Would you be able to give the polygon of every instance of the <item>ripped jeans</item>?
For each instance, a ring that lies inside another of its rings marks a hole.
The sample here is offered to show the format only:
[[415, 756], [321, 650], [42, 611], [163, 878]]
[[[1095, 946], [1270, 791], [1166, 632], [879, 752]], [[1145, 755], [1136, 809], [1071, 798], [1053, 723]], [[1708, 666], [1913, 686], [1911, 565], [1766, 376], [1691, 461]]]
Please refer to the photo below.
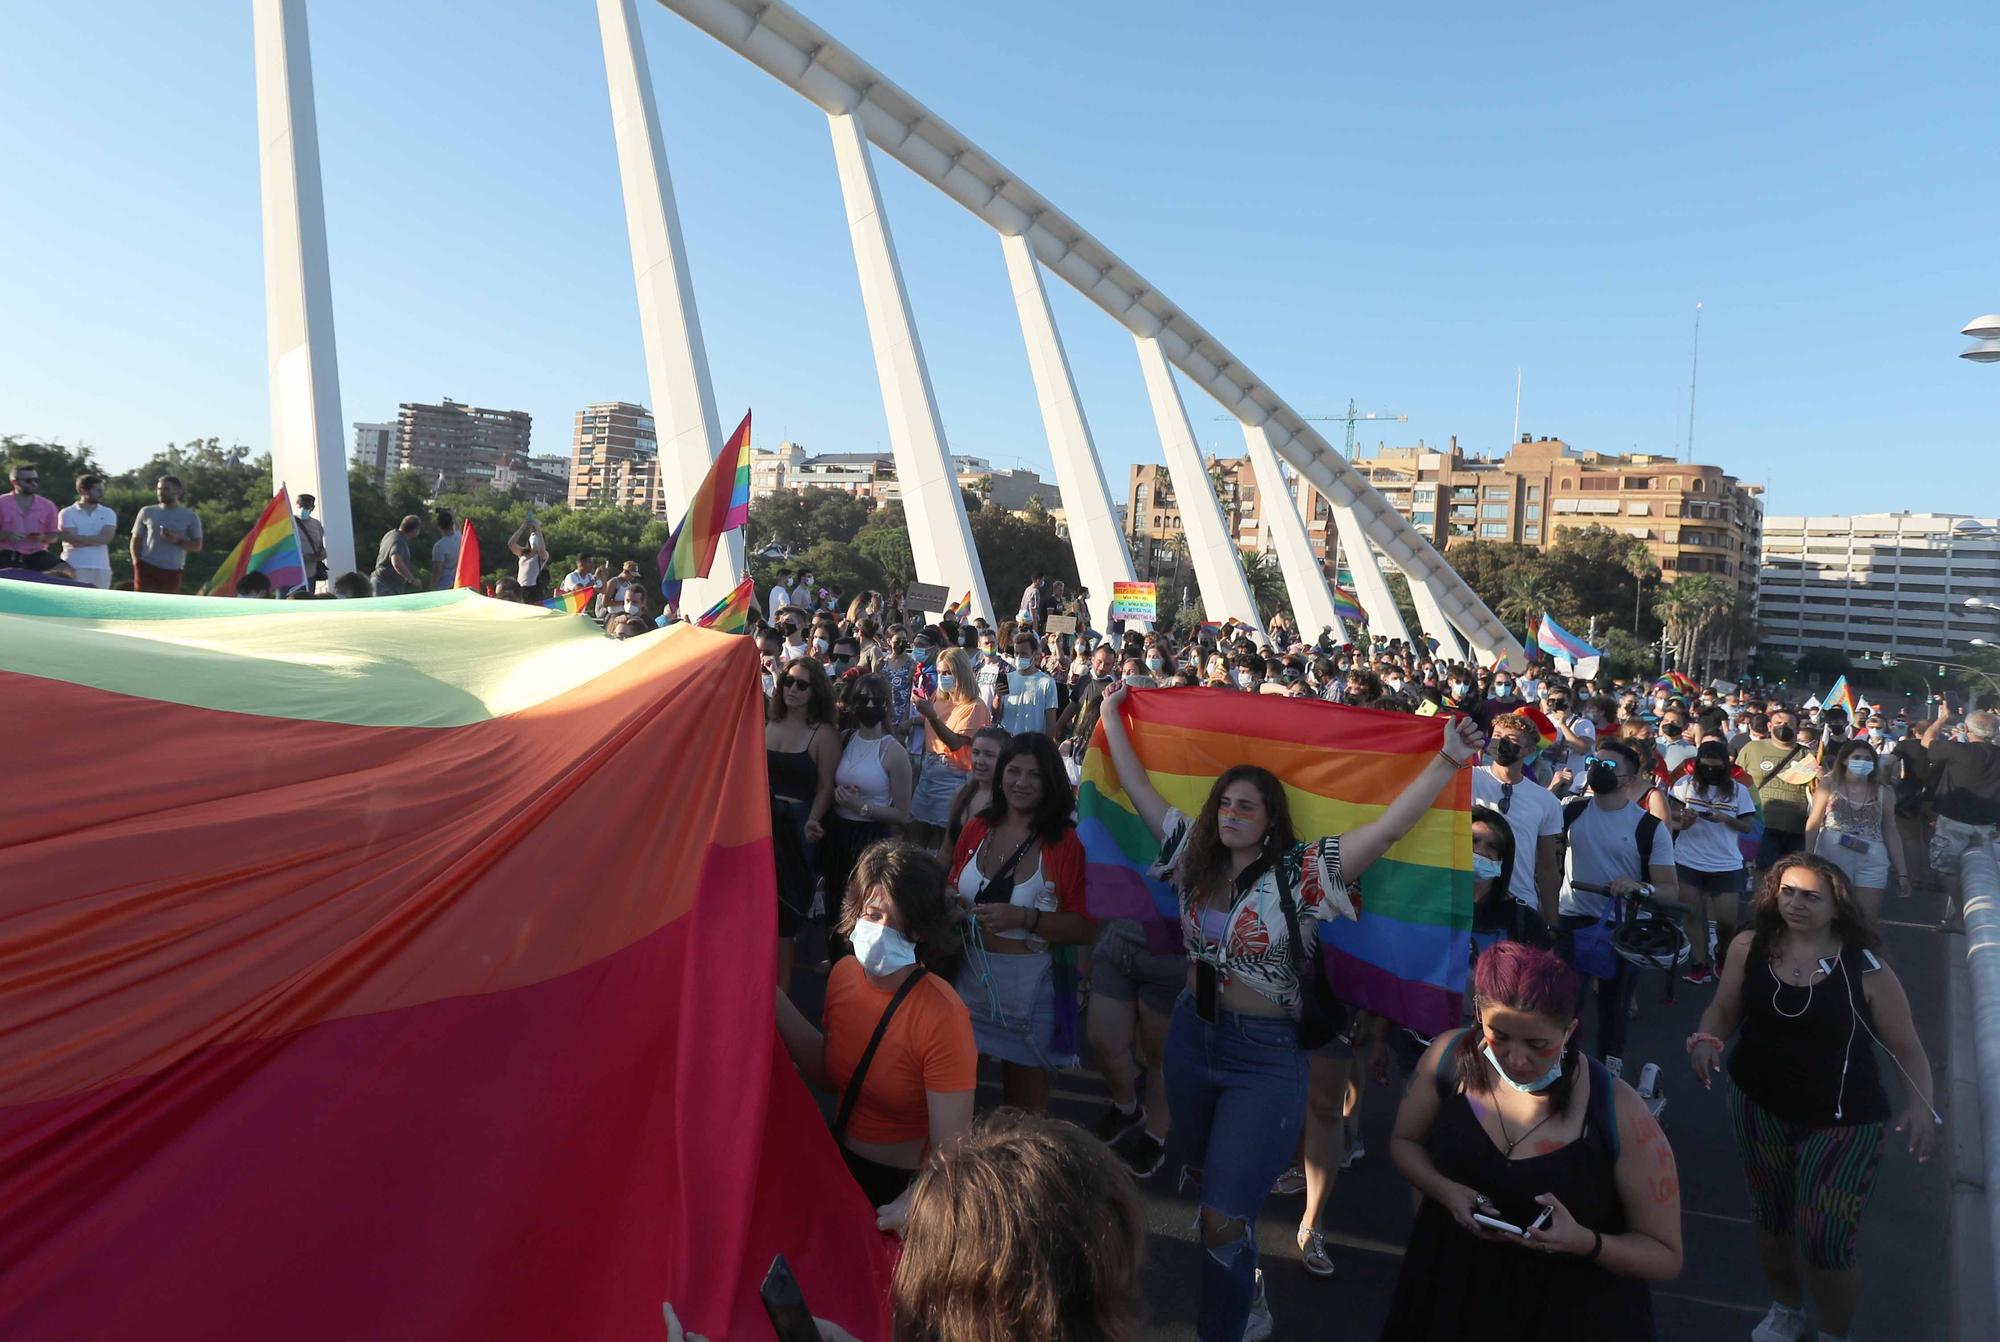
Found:
[[1191, 994], [1184, 991], [1175, 1003], [1164, 1056], [1164, 1084], [1173, 1122], [1189, 1170], [1199, 1170], [1202, 1206], [1243, 1224], [1242, 1238], [1224, 1246], [1204, 1246], [1197, 1337], [1203, 1342], [1240, 1342], [1254, 1297], [1257, 1260], [1255, 1228], [1262, 1206], [1276, 1180], [1292, 1162], [1306, 1107], [1309, 1057], [1297, 1044], [1296, 1028], [1290, 1019], [1247, 1016], [1221, 1009], [1214, 1025], [1198, 1018]]

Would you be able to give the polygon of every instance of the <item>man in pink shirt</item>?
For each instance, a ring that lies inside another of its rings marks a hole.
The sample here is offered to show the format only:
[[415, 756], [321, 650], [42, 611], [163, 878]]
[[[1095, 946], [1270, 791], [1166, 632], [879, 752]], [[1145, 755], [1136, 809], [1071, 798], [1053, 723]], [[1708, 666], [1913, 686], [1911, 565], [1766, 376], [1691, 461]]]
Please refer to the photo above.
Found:
[[39, 469], [31, 463], [17, 461], [10, 466], [11, 492], [0, 496], [0, 568], [22, 568], [46, 572], [60, 561], [52, 547], [59, 534], [57, 509], [52, 501], [39, 494]]

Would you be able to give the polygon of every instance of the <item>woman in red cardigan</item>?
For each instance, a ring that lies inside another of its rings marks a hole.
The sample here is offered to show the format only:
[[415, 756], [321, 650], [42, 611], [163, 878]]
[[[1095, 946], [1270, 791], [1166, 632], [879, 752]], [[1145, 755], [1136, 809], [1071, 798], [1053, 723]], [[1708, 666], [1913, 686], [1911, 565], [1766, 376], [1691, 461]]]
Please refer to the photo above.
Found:
[[1022, 733], [1009, 739], [995, 768], [994, 798], [984, 811], [967, 821], [955, 847], [947, 886], [971, 906], [971, 933], [957, 987], [971, 1014], [979, 1052], [1002, 1061], [1005, 1103], [1033, 1113], [1045, 1112], [1052, 1069], [1076, 1065], [1075, 969], [1067, 954], [1053, 954], [1051, 948], [1089, 943], [1096, 926], [1085, 914], [1085, 856], [1072, 822], [1073, 799], [1066, 772], [1052, 740], [1040, 733]]

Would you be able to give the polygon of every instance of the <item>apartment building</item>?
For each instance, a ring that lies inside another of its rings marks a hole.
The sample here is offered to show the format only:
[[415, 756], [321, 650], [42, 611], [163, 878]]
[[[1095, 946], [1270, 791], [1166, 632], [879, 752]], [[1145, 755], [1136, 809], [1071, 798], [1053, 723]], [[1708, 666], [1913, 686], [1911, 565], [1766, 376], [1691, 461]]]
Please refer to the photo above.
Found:
[[352, 425], [355, 434], [352, 461], [353, 465], [363, 468], [378, 486], [385, 483], [390, 473], [397, 439], [397, 424], [393, 422], [381, 422], [369, 423], [357, 422]]
[[[526, 412], [474, 407], [445, 398], [438, 404], [401, 403], [393, 440], [382, 462], [380, 479], [403, 469], [415, 470], [437, 494], [461, 493], [493, 487], [494, 477], [502, 461], [528, 458], [533, 418]], [[358, 431], [383, 427], [356, 425]]]
[[[1719, 466], [1686, 463], [1658, 454], [1606, 454], [1574, 448], [1561, 440], [1524, 435], [1503, 457], [1468, 456], [1453, 438], [1447, 447], [1384, 448], [1352, 464], [1441, 552], [1457, 540], [1478, 539], [1547, 548], [1564, 529], [1601, 525], [1642, 538], [1668, 581], [1693, 572], [1729, 580], [1754, 597], [1763, 531], [1761, 486], [1745, 484]], [[1332, 529], [1330, 506], [1303, 480], [1301, 501], [1315, 545], [1322, 550]]]
[[591, 403], [575, 413], [565, 498], [572, 507], [632, 507], [663, 515], [664, 504], [659, 475], [655, 419], [644, 406], [622, 402]]
[[[1765, 520], [1759, 581], [1761, 646], [1794, 656], [1814, 648], [1833, 649], [1854, 657], [1960, 657], [1976, 638], [2000, 644], [2000, 519], [1951, 514], [1906, 512], [1847, 516], [1773, 517]], [[1989, 605], [1967, 607], [1968, 597]]]

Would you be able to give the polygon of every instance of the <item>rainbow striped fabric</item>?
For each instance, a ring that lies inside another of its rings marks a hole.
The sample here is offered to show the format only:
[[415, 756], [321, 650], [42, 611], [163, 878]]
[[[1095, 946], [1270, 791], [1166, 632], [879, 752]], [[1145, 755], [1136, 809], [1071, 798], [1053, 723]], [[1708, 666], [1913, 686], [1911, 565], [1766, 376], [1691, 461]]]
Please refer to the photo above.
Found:
[[304, 584], [306, 577], [287, 490], [282, 485], [245, 536], [225, 559], [216, 576], [201, 594], [220, 597], [235, 596], [238, 582], [249, 572], [260, 572], [267, 576], [276, 592], [281, 593]]
[[713, 629], [723, 633], [740, 634], [746, 632], [753, 593], [753, 579], [747, 575], [725, 597], [695, 621], [697, 625]]
[[[1126, 697], [1129, 731], [1154, 786], [1173, 805], [1191, 816], [1200, 811], [1216, 777], [1234, 764], [1255, 763], [1272, 770], [1287, 786], [1296, 832], [1304, 839], [1339, 833], [1371, 819], [1424, 769], [1440, 748], [1446, 720], [1219, 689], [1134, 690]], [[1366, 872], [1360, 883], [1362, 917], [1322, 924], [1320, 943], [1333, 987], [1348, 1003], [1427, 1034], [1454, 1027], [1461, 1017], [1473, 899], [1469, 774], [1460, 772], [1417, 825]], [[1177, 897], [1170, 886], [1147, 876], [1160, 847], [1119, 784], [1100, 729], [1084, 764], [1077, 815], [1088, 868], [1088, 906], [1092, 916], [1178, 921]]]
[[1334, 581], [1329, 584], [1333, 600], [1335, 613], [1343, 623], [1365, 624], [1367, 620], [1366, 614], [1354, 594]]
[[596, 592], [595, 584], [560, 593], [556, 596], [540, 603], [543, 607], [568, 614], [578, 614], [586, 612]]
[[1684, 674], [1677, 671], [1670, 671], [1655, 682], [1654, 689], [1664, 689], [1672, 693], [1692, 696], [1697, 693], [1699, 688], [1693, 680]]
[[750, 491], [751, 415], [748, 411], [711, 465], [684, 518], [658, 554], [658, 563], [662, 579], [684, 579], [707, 576], [723, 534], [747, 524]]

